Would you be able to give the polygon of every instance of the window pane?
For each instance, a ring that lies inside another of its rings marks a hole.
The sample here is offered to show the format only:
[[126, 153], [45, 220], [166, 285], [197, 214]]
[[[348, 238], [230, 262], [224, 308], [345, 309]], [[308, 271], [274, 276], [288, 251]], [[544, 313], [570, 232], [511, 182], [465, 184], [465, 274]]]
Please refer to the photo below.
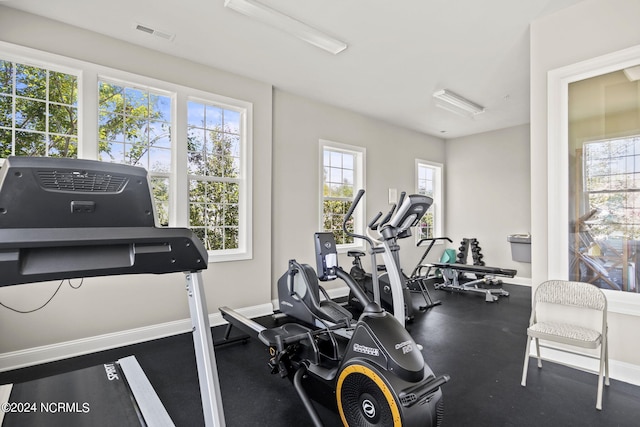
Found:
[[169, 226], [169, 179], [166, 178], [152, 177], [150, 181], [151, 181], [152, 190], [156, 208], [158, 226]]
[[13, 97], [0, 95], [0, 127], [12, 127], [13, 125], [12, 98]]
[[99, 84], [99, 107], [100, 111], [115, 113], [115, 112], [124, 113], [124, 88], [120, 86], [106, 82], [101, 81]]
[[126, 114], [139, 118], [149, 118], [149, 92], [138, 89], [127, 87], [125, 90], [125, 106], [124, 106]]
[[76, 76], [55, 72], [50, 72], [49, 81], [49, 101], [52, 102], [74, 106], [77, 106], [77, 80]]
[[16, 131], [15, 155], [20, 156], [45, 156], [47, 151], [47, 146], [44, 134], [31, 132]]
[[13, 94], [13, 64], [8, 61], [0, 60], [0, 94]]
[[235, 134], [240, 134], [240, 122], [241, 116], [239, 112], [229, 110], [225, 110], [224, 119], [224, 131]]
[[16, 96], [42, 100], [46, 100], [46, 70], [36, 67], [20, 64], [16, 64]]
[[49, 130], [50, 132], [68, 135], [76, 135], [77, 131], [76, 127], [78, 122], [78, 112], [76, 107], [53, 104], [49, 105]]
[[151, 148], [149, 151], [149, 159], [148, 170], [156, 172], [169, 173], [171, 164], [171, 152], [169, 149], [159, 148]]
[[204, 114], [205, 110], [205, 106], [200, 103], [190, 101], [187, 105], [188, 115], [188, 125], [194, 127], [204, 128], [205, 126]]
[[18, 98], [16, 101], [16, 113], [15, 117], [16, 124], [16, 128], [45, 131], [46, 127], [46, 122], [45, 118], [46, 110], [46, 103], [41, 101]]
[[223, 109], [215, 106], [207, 105], [205, 108], [205, 128], [212, 130], [216, 130], [223, 131]]
[[166, 122], [156, 121], [151, 121], [149, 124], [149, 144], [155, 147], [171, 148], [171, 128], [170, 124]]
[[0, 157], [5, 158], [12, 154], [12, 135], [11, 131], [4, 129], [0, 129]]
[[55, 136], [55, 135], [50, 138], [48, 155], [52, 157], [77, 157], [78, 141], [76, 137], [66, 136]]
[[150, 117], [154, 119], [166, 122], [171, 122], [171, 98], [164, 96], [157, 95], [152, 93], [150, 96]]

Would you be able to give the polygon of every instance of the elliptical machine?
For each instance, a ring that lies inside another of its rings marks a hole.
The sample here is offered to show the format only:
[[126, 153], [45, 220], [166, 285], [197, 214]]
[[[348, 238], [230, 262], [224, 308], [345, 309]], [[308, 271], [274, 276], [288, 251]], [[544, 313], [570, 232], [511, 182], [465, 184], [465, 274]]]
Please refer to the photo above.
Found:
[[[343, 228], [346, 233], [353, 237], [363, 239], [369, 243], [372, 268], [377, 270], [376, 274], [366, 273], [362, 266], [361, 258], [365, 255], [363, 251], [349, 251], [347, 255], [354, 258], [350, 274], [360, 285], [371, 299], [375, 301], [386, 310], [393, 313], [401, 323], [413, 320], [415, 314], [409, 284], [413, 279], [408, 277], [402, 272], [399, 255], [400, 247], [396, 241], [411, 236], [411, 227], [416, 226], [426, 211], [434, 201], [426, 195], [407, 195], [402, 191], [398, 204], [394, 204], [384, 218], [380, 219], [383, 215], [381, 211], [368, 223], [367, 236], [354, 234]], [[362, 307], [354, 293], [349, 292], [349, 302], [356, 310]], [[423, 291], [422, 295], [426, 304], [421, 309], [436, 305], [428, 293]], [[384, 261], [384, 266], [377, 265], [376, 254], [382, 254]]]
[[[229, 322], [229, 328], [233, 325], [252, 335], [256, 335], [269, 349], [271, 371], [291, 380], [315, 426], [321, 426], [322, 422], [311, 402], [310, 395], [319, 397], [335, 394], [335, 404], [342, 422], [346, 426], [440, 426], [443, 415], [441, 386], [450, 379], [447, 375], [435, 376], [425, 361], [415, 342], [400, 322], [370, 299], [358, 284], [339, 266], [335, 240], [332, 233], [315, 233], [317, 276], [309, 274], [313, 270], [308, 266], [292, 261], [282, 283], [288, 286], [280, 297], [281, 310], [292, 318], [293, 322], [269, 329], [227, 307], [220, 308], [223, 318]], [[350, 315], [341, 317], [332, 311], [334, 303], [325, 304], [325, 308], [318, 304], [319, 290], [318, 280], [343, 280], [365, 306], [360, 318], [354, 323]], [[349, 219], [364, 193], [361, 189], [346, 215], [345, 222]]]

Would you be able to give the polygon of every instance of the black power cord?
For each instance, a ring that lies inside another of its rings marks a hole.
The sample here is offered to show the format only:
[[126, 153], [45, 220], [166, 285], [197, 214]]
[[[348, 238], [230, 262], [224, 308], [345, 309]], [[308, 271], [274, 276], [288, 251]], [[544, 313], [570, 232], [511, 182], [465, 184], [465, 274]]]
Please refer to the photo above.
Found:
[[66, 280], [71, 288], [76, 290], [80, 288], [83, 284], [84, 278], [82, 278], [80, 284], [76, 286], [72, 284], [70, 279], [63, 279], [59, 284], [54, 292], [51, 296], [45, 303], [38, 307], [31, 310], [19, 310], [4, 304], [4, 303], [0, 302], [0, 306], [17, 313], [22, 314], [27, 314], [35, 312], [40, 310], [47, 306], [53, 299], [57, 294]]

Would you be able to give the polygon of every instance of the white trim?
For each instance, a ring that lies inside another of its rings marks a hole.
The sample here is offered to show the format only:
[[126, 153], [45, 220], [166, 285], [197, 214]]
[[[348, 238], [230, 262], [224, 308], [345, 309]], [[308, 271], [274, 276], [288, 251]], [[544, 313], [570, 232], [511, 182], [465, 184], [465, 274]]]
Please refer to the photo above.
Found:
[[523, 286], [526, 286], [531, 287], [532, 285], [532, 279], [529, 277], [524, 277], [514, 276], [516, 277], [505, 279], [504, 278], [505, 283]]
[[[547, 186], [548, 198], [547, 237], [548, 241], [547, 254], [548, 269], [546, 279], [569, 279], [569, 238], [568, 227], [569, 223], [568, 212], [569, 195], [568, 148], [568, 87], [570, 83], [609, 73], [640, 64], [640, 45], [630, 48], [553, 70], [548, 72], [547, 102], [548, 116], [547, 165], [548, 181]], [[610, 312], [640, 316], [640, 295], [603, 289], [609, 302], [608, 307]]]
[[[21, 368], [64, 359], [153, 340], [189, 332], [193, 329], [191, 319], [180, 320], [112, 333], [81, 339], [32, 348], [0, 354], [0, 372]], [[273, 313], [273, 306], [269, 303], [243, 308], [236, 310], [249, 318], [269, 315]], [[210, 313], [208, 317], [211, 327], [222, 325], [226, 323], [220, 313]]]
[[[541, 342], [540, 347], [541, 358], [545, 361], [557, 363], [597, 375], [599, 368], [598, 358], [591, 355], [582, 354], [572, 351], [561, 350], [546, 343]], [[640, 366], [609, 359], [609, 370], [610, 378], [635, 385], [640, 386]], [[536, 353], [535, 346], [531, 345], [530, 356], [536, 360]]]

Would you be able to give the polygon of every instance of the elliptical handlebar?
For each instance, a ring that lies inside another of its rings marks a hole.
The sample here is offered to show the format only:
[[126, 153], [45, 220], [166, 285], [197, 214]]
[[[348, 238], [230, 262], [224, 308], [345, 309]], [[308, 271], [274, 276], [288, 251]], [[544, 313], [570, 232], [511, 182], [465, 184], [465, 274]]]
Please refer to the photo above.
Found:
[[378, 212], [378, 214], [367, 224], [368, 228], [373, 229], [377, 229], [377, 225], [376, 223], [380, 218], [382, 216], [382, 212]]
[[[389, 221], [392, 217], [397, 207], [398, 206], [394, 203], [389, 211], [380, 222], [380, 223], [373, 225], [375, 226], [369, 227], [373, 230], [377, 230], [380, 227], [389, 222]], [[378, 219], [381, 214], [380, 212], [376, 217], [377, 217]]]
[[[352, 232], [347, 229], [347, 224], [350, 218], [352, 218], [354, 212], [357, 206], [360, 202], [365, 193], [365, 189], [360, 189], [356, 195], [350, 207], [345, 215], [343, 219], [342, 227], [344, 232], [351, 237], [365, 240], [373, 248], [373, 241], [368, 236], [364, 235], [357, 234]], [[375, 219], [379, 218], [380, 213]]]

